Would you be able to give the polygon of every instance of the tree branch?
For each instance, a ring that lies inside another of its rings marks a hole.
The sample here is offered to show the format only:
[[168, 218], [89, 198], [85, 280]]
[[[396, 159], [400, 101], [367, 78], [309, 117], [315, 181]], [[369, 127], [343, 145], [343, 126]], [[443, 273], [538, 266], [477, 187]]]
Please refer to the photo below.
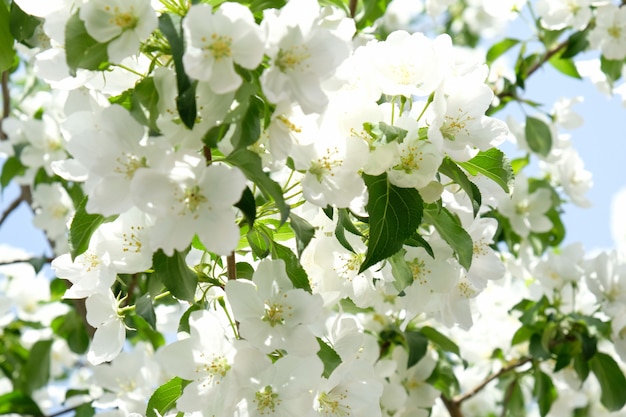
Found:
[[10, 94], [8, 85], [9, 73], [8, 71], [3, 71], [0, 82], [1, 86], [1, 91], [3, 103], [2, 116], [0, 119], [0, 140], [7, 140], [8, 138], [6, 134], [2, 128], [3, 120], [9, 116], [10, 112]]
[[237, 280], [236, 265], [235, 253], [234, 251], [229, 255], [227, 257], [227, 265], [228, 279], [231, 280]]
[[492, 381], [498, 378], [504, 374], [513, 370], [523, 365], [532, 361], [532, 358], [526, 357], [519, 360], [509, 365], [490, 375], [482, 382], [471, 390], [461, 395], [455, 397], [452, 401], [459, 404], [471, 398], [477, 394], [483, 389]]
[[350, 0], [349, 8], [350, 12], [350, 17], [354, 18], [356, 14], [357, 4], [357, 0]]
[[32, 202], [32, 195], [29, 186], [22, 185], [20, 195], [7, 207], [0, 217], [0, 227], [15, 209], [16, 210], [22, 202], [26, 202], [30, 205]]

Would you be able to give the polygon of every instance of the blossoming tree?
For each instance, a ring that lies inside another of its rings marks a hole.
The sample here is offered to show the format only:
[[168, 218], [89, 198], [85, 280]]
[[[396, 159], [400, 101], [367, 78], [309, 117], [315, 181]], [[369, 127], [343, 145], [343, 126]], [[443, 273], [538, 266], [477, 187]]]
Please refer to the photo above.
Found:
[[[626, 259], [618, 251], [587, 254], [582, 244], [561, 245], [566, 231], [560, 217], [570, 203], [585, 207], [592, 177], [562, 128], [580, 124], [569, 97], [548, 110], [525, 95], [525, 83], [541, 67], [551, 65], [565, 76], [580, 78], [583, 72], [614, 92], [626, 58], [626, 6], [609, 1], [573, 0], [288, 0], [15, 0], [0, 2], [0, 64], [3, 110], [0, 121], [1, 187], [17, 184], [22, 192], [0, 217], [0, 226], [22, 201], [32, 206], [34, 224], [46, 234], [53, 257], [31, 257], [2, 246], [0, 276], [0, 414], [43, 416], [361, 416], [597, 416], [623, 413], [626, 397]], [[526, 38], [499, 38], [511, 21], [530, 15]], [[512, 102], [525, 108], [524, 120], [503, 120]], [[518, 148], [508, 156], [499, 147], [506, 140]], [[580, 53], [594, 53], [595, 59], [582, 64]]]

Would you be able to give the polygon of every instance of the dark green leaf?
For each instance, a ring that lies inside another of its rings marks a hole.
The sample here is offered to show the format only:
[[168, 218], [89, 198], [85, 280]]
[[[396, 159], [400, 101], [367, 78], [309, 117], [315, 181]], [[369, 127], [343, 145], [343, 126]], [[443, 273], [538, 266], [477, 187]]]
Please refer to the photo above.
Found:
[[533, 394], [537, 399], [537, 403], [539, 406], [539, 413], [542, 417], [546, 416], [552, 407], [552, 405], [558, 396], [551, 379], [548, 375], [537, 368], [535, 372], [535, 385], [533, 388]]
[[526, 140], [531, 150], [543, 156], [547, 156], [552, 148], [552, 135], [549, 126], [542, 120], [529, 116], [526, 119], [525, 132]]
[[472, 203], [474, 218], [480, 209], [482, 198], [481, 194], [477, 186], [469, 180], [466, 174], [459, 168], [457, 164], [448, 157], [446, 157], [439, 168], [439, 172], [447, 176], [462, 188], [469, 197]]
[[469, 270], [472, 262], [473, 252], [473, 243], [472, 239], [454, 215], [444, 207], [440, 209], [430, 207], [423, 211], [426, 220], [429, 224], [433, 225], [439, 234], [448, 244], [454, 251], [460, 265]]
[[282, 190], [279, 185], [268, 176], [263, 170], [261, 160], [259, 155], [246, 149], [239, 149], [231, 153], [225, 160], [241, 169], [248, 179], [255, 183], [260, 189], [263, 194], [266, 198], [272, 198], [281, 214], [281, 223], [283, 223], [288, 219], [289, 213], [289, 207], [284, 200]]
[[23, 392], [13, 391], [0, 396], [0, 415], [11, 414], [16, 414], [24, 416], [43, 416], [44, 414], [32, 398]]
[[469, 161], [458, 163], [459, 165], [472, 175], [482, 174], [489, 178], [502, 187], [504, 191], [508, 193], [512, 190], [514, 181], [513, 171], [509, 162], [501, 150], [493, 148], [486, 151], [482, 151]]
[[93, 417], [95, 414], [95, 410], [91, 404], [82, 404], [76, 408], [74, 417]]
[[202, 139], [203, 143], [210, 148], [215, 148], [219, 142], [223, 139], [229, 130], [230, 124], [226, 123], [222, 123], [218, 125], [211, 127], [205, 134]]
[[87, 213], [85, 208], [89, 197], [85, 197], [76, 210], [70, 226], [69, 237], [70, 252], [72, 260], [85, 252], [88, 248], [91, 237], [97, 228], [106, 221], [105, 217], [99, 214], [91, 214]]
[[235, 205], [244, 215], [244, 216], [250, 229], [253, 227], [256, 216], [256, 204], [254, 195], [248, 186], [244, 190], [240, 199]]
[[589, 362], [591, 370], [595, 375], [601, 387], [602, 392], [601, 397], [601, 403], [610, 411], [616, 411], [621, 409], [626, 403], [626, 379], [619, 366], [612, 357], [599, 351]]
[[[33, 36], [37, 27], [41, 24], [43, 20], [27, 14], [20, 8], [16, 2], [12, 2], [10, 8], [10, 30], [12, 35], [16, 41], [28, 44], [26, 41], [30, 40]], [[1, 38], [4, 35], [0, 35]], [[2, 14], [1, 10], [0, 14]], [[32, 46], [36, 45], [28, 45]]]
[[506, 395], [507, 405], [506, 412], [507, 410], [506, 416], [515, 417], [526, 417], [527, 415], [525, 407], [525, 398], [518, 379], [514, 378], [508, 386], [506, 390]]
[[191, 313], [195, 311], [204, 310], [203, 306], [196, 304], [192, 304], [182, 315], [180, 319], [177, 331], [180, 332], [190, 333], [189, 318]]
[[136, 301], [136, 314], [143, 318], [153, 329], [156, 329], [156, 315], [154, 310], [152, 297], [148, 292], [142, 296]]
[[263, 107], [263, 102], [257, 96], [251, 96], [244, 115], [240, 122], [238, 124], [231, 140], [232, 143], [235, 149], [246, 148], [256, 142], [260, 136], [261, 132], [260, 115], [260, 111]]
[[418, 363], [426, 354], [428, 346], [428, 339], [423, 333], [415, 331], [406, 331], [405, 335], [408, 347], [408, 352], [409, 354], [407, 364], [407, 369]]
[[53, 340], [40, 340], [33, 345], [30, 350], [28, 359], [25, 366], [22, 370], [20, 377], [20, 386], [24, 392], [30, 394], [39, 388], [47, 384], [50, 377], [50, 352]]
[[432, 343], [438, 346], [445, 351], [453, 353], [460, 357], [460, 350], [457, 344], [441, 333], [435, 329], [431, 327], [425, 326], [420, 329], [420, 333], [427, 337]]
[[388, 181], [386, 173], [379, 176], [362, 175], [368, 189], [369, 197], [366, 207], [369, 215], [370, 232], [366, 256], [359, 270], [360, 273], [380, 261], [389, 257], [402, 248], [403, 242], [413, 234], [421, 222], [423, 211], [423, 203], [418, 191], [413, 188], [404, 188], [396, 187]]
[[237, 262], [236, 265], [237, 278], [240, 279], [247, 279], [251, 280], [253, 276], [254, 272], [254, 268], [248, 263], [244, 262]]
[[450, 363], [444, 358], [440, 357], [436, 367], [434, 371], [426, 381], [429, 384], [439, 391], [448, 398], [452, 398], [460, 392], [460, 386]]
[[107, 47], [107, 43], [100, 43], [90, 36], [85, 27], [84, 23], [80, 18], [78, 12], [75, 12], [67, 22], [65, 28], [65, 42], [66, 60], [72, 76], [75, 76], [77, 68], [82, 68], [90, 70], [100, 70], [106, 67], [108, 60]]
[[523, 325], [516, 331], [511, 340], [511, 345], [515, 345], [528, 341], [531, 337], [533, 333], [533, 331], [531, 327], [524, 325]]
[[576, 373], [581, 382], [581, 383], [585, 381], [590, 373], [590, 369], [588, 360], [581, 356], [583, 355], [578, 355], [574, 357], [573, 367]]
[[289, 223], [296, 236], [296, 242], [298, 254], [299, 258], [301, 256], [303, 251], [308, 245], [315, 234], [315, 229], [309, 222], [291, 212], [289, 215], [290, 222]]
[[547, 351], [542, 342], [542, 337], [536, 333], [531, 336], [529, 346], [529, 352], [534, 359], [542, 360], [546, 360], [550, 358], [550, 352]]
[[193, 302], [198, 280], [197, 276], [187, 265], [185, 261], [186, 252], [181, 252], [175, 251], [172, 256], [167, 256], [161, 249], [153, 254], [153, 266], [154, 270], [153, 277], [160, 280], [166, 288], [170, 291], [172, 295], [181, 300]]
[[[2, 172], [0, 175], [0, 187], [4, 189], [14, 178], [20, 176], [24, 175], [26, 168], [21, 162], [19, 158], [14, 156], [11, 156], [4, 161], [2, 168]], [[0, 9], [3, 7], [0, 3]]]
[[57, 317], [52, 321], [51, 326], [54, 333], [67, 341], [68, 345], [72, 351], [78, 354], [84, 354], [87, 350], [89, 346], [89, 337], [83, 320], [73, 308], [65, 315]]
[[414, 233], [411, 237], [404, 242], [405, 245], [416, 247], [422, 247], [433, 259], [435, 258], [433, 250], [429, 243], [418, 233]]
[[341, 364], [342, 361], [340, 356], [336, 352], [336, 351], [321, 339], [318, 337], [317, 339], [320, 349], [317, 353], [317, 356], [321, 359], [324, 366], [323, 376], [327, 378], [331, 375], [334, 369]]
[[583, 31], [576, 32], [569, 37], [567, 41], [567, 46], [561, 55], [561, 58], [572, 58], [580, 52], [584, 51], [588, 47], [589, 43], [587, 37], [590, 29], [587, 29]]
[[405, 288], [412, 284], [413, 280], [413, 274], [409, 266], [405, 260], [404, 257], [406, 253], [405, 249], [401, 248], [400, 250], [390, 257], [388, 259], [392, 269], [392, 275], [394, 278], [393, 286], [400, 292], [403, 291]]
[[173, 408], [178, 398], [182, 395], [183, 389], [187, 384], [188, 382], [178, 377], [174, 377], [166, 383], [162, 385], [153, 393], [148, 402], [145, 414], [148, 417], [152, 417], [163, 416], [168, 411]]
[[496, 60], [499, 57], [505, 53], [520, 42], [519, 40], [510, 38], [506, 38], [501, 41], [495, 44], [487, 51], [486, 58], [487, 63], [489, 64]]
[[9, 10], [5, 1], [0, 2], [0, 73], [10, 69], [14, 65], [15, 51], [13, 47], [14, 42], [14, 38], [10, 30], [10, 24], [11, 22]]
[[126, 316], [129, 321], [130, 330], [127, 333], [127, 339], [133, 343], [140, 341], [147, 341], [151, 343], [154, 350], [156, 350], [165, 344], [165, 339], [163, 335], [152, 327], [140, 316], [136, 314], [132, 314]]
[[274, 242], [272, 243], [272, 259], [282, 259], [285, 263], [287, 274], [295, 288], [300, 288], [310, 293], [312, 291], [310, 285], [307, 273], [306, 272], [301, 265], [296, 255], [287, 247]]
[[163, 13], [159, 18], [159, 28], [170, 44], [175, 68], [178, 94], [176, 100], [179, 115], [184, 124], [191, 130], [194, 126], [197, 115], [195, 96], [196, 83], [192, 83], [188, 76], [186, 75], [182, 58], [185, 50], [183, 39], [179, 30], [177, 30], [169, 14]]
[[[147, 77], [140, 81], [135, 87], [132, 94], [133, 99], [131, 102], [130, 112], [134, 117], [137, 112], [141, 112], [141, 114], [146, 120], [140, 123], [147, 125], [152, 131], [157, 132], [159, 131], [156, 121], [159, 115], [158, 103], [159, 99], [158, 91], [155, 86], [153, 77]], [[146, 113], [148, 117], [144, 117]]]

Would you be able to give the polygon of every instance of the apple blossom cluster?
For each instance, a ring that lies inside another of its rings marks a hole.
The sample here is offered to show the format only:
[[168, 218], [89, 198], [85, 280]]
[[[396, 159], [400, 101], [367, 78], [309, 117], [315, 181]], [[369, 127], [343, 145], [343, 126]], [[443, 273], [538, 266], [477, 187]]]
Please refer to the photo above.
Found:
[[[494, 117], [511, 100], [539, 107], [519, 97], [526, 78], [553, 57], [571, 72], [577, 70], [570, 58], [583, 50], [576, 34], [602, 55], [601, 73], [608, 72], [606, 62], [621, 60], [621, 6], [590, 1], [537, 1], [534, 7], [546, 51], [525, 57], [525, 42], [514, 74], [498, 68], [497, 59], [523, 41], [509, 38], [492, 46], [485, 57], [457, 44], [495, 35], [527, 5], [523, 0], [476, 0], [419, 2], [414, 11], [432, 19], [447, 18], [447, 33], [418, 29], [402, 15], [399, 0], [380, 10], [368, 3], [300, 0], [256, 2], [57, 0], [40, 4], [23, 0], [11, 2], [12, 36], [24, 61], [24, 95], [2, 119], [0, 150], [6, 157], [0, 183], [18, 182], [34, 211], [33, 223], [44, 231], [54, 253], [48, 270], [19, 253], [0, 267], [0, 357], [8, 358], [0, 382], [0, 397], [21, 405], [22, 414], [53, 414], [59, 403], [91, 416], [372, 416], [507, 415], [555, 415], [623, 409], [626, 396], [615, 388], [626, 382], [619, 360], [626, 363], [625, 258], [616, 252], [587, 255], [581, 243], [560, 247], [566, 231], [559, 217], [565, 200], [584, 207], [593, 178], [563, 129], [575, 129], [583, 121], [571, 108], [580, 98], [562, 99], [548, 112], [534, 111], [522, 122]], [[545, 38], [566, 29], [576, 32], [556, 47]], [[499, 148], [507, 140], [524, 156], [509, 160]], [[68, 389], [59, 394], [48, 381], [62, 380]], [[526, 173], [530, 161], [538, 161], [538, 177]]]

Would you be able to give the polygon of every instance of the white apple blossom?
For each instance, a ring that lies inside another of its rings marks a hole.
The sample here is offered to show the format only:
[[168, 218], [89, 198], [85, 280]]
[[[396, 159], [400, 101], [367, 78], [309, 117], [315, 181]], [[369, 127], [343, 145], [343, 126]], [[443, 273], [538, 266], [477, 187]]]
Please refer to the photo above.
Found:
[[560, 289], [567, 284], [576, 285], [582, 277], [584, 272], [582, 262], [583, 264], [584, 249], [581, 243], [577, 242], [560, 249], [559, 253], [552, 251], [547, 253], [547, 257], [539, 262], [534, 269], [535, 277], [539, 280], [546, 291], [551, 290]]
[[108, 362], [116, 358], [122, 349], [126, 336], [126, 331], [122, 316], [118, 314], [118, 302], [110, 289], [106, 294], [96, 293], [89, 296], [85, 302], [87, 312], [86, 317], [87, 322], [96, 329], [87, 354], [88, 361], [93, 365], [98, 365], [104, 362]]
[[592, 17], [591, 4], [591, 0], [539, 0], [536, 6], [536, 10], [542, 25], [546, 28], [552, 30], [559, 30], [567, 27], [571, 27], [578, 30], [584, 29], [587, 25]]
[[539, 188], [530, 194], [528, 188], [528, 180], [523, 174], [516, 177], [514, 190], [512, 195], [504, 197], [499, 200], [499, 210], [504, 216], [508, 218], [514, 231], [522, 237], [526, 237], [532, 232], [539, 233], [546, 232], [552, 228], [552, 223], [545, 213], [552, 207], [551, 197], [551, 191], [543, 187]]
[[248, 8], [240, 4], [232, 2], [224, 2], [214, 12], [209, 4], [192, 5], [183, 21], [184, 32], [186, 43], [186, 48], [183, 58], [185, 70], [191, 78], [208, 82], [212, 90], [219, 94], [235, 91], [242, 84], [242, 78], [235, 72], [234, 63], [248, 69], [254, 69], [260, 64], [264, 54], [264, 47], [260, 29], [254, 21], [254, 17]]
[[612, 4], [607, 4], [596, 9], [595, 27], [590, 31], [589, 36], [590, 47], [594, 49], [599, 49], [604, 57], [611, 60], [623, 60], [626, 56], [626, 7], [622, 7]]
[[236, 246], [239, 240], [239, 229], [235, 221], [235, 213], [232, 205], [238, 202], [246, 185], [246, 180], [240, 169], [217, 163], [207, 166], [204, 159], [191, 154], [181, 153], [172, 156], [167, 165], [161, 169], [143, 169], [138, 171], [130, 187], [135, 205], [154, 217], [154, 224], [150, 231], [150, 246], [155, 249], [160, 248], [170, 256], [175, 250], [183, 251], [196, 233], [208, 250], [223, 255], [229, 254]]
[[286, 273], [284, 260], [264, 260], [258, 266], [251, 281], [241, 280], [231, 280], [226, 285], [226, 293], [235, 315], [239, 320], [240, 335], [266, 354], [278, 349], [284, 349], [291, 355], [305, 356], [313, 354], [319, 349], [313, 330], [315, 323], [322, 319], [322, 300], [320, 296], [310, 294], [302, 289], [294, 288]]
[[45, 231], [49, 239], [55, 241], [56, 245], [55, 249], [60, 252], [64, 252], [67, 246], [66, 231], [68, 221], [70, 220], [74, 213], [74, 205], [67, 191], [59, 183], [55, 182], [50, 184], [39, 184], [33, 192], [33, 205], [35, 209], [35, 215], [33, 218], [33, 224], [39, 228]]
[[87, 33], [100, 43], [108, 42], [107, 51], [109, 60], [114, 63], [118, 63], [128, 56], [136, 54], [140, 44], [151, 34], [158, 24], [156, 14], [149, 0], [90, 0], [81, 6], [79, 13], [80, 18], [84, 21]]

